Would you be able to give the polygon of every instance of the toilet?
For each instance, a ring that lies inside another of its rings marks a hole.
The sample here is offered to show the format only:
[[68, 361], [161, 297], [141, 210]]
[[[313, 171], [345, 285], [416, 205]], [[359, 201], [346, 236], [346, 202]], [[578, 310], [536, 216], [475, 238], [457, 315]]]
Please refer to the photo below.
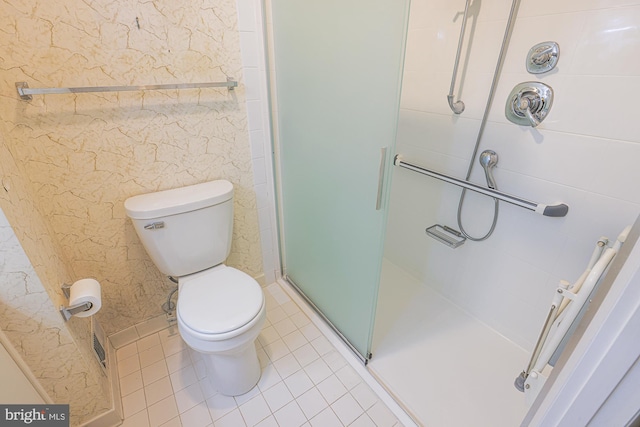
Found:
[[231, 248], [233, 221], [233, 185], [225, 179], [136, 196], [126, 199], [124, 206], [146, 251], [160, 271], [178, 281], [177, 321], [179, 333], [188, 346], [202, 354], [212, 385], [221, 393], [228, 396], [244, 394], [254, 387], [260, 378], [261, 370], [254, 343], [264, 325], [266, 314], [265, 299], [260, 285], [248, 274], [224, 264]]

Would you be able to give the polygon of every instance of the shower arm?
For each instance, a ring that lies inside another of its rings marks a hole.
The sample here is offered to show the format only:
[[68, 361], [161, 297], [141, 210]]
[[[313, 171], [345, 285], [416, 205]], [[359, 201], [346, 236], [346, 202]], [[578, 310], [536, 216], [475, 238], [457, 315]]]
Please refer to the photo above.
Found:
[[457, 77], [460, 56], [464, 39], [469, 7], [471, 0], [466, 0], [466, 2], [462, 20], [461, 29], [459, 39], [454, 66], [450, 89], [447, 99], [450, 109], [456, 114], [461, 114], [465, 108], [465, 104], [460, 100], [454, 102], [454, 97], [455, 84]]

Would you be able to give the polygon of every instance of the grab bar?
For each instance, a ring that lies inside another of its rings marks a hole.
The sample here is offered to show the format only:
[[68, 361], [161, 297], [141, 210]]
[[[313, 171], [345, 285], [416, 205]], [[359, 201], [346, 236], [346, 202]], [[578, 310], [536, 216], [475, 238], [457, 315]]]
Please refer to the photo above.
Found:
[[460, 100], [454, 102], [454, 96], [455, 82], [456, 82], [460, 56], [464, 39], [465, 30], [468, 17], [468, 11], [471, 0], [466, 0], [466, 2], [462, 20], [461, 28], [457, 50], [450, 89], [449, 93], [447, 96], [448, 103], [452, 111], [456, 114], [461, 114], [465, 108], [465, 104]]
[[478, 193], [483, 194], [532, 211], [545, 216], [554, 217], [564, 217], [568, 212], [569, 207], [565, 204], [547, 205], [534, 202], [473, 183], [469, 181], [463, 180], [402, 161], [400, 155], [396, 155], [394, 159], [394, 165], [420, 173]]
[[126, 86], [107, 86], [85, 87], [53, 88], [29, 88], [28, 82], [16, 82], [15, 84], [18, 94], [22, 100], [32, 100], [32, 95], [49, 94], [86, 93], [97, 92], [112, 92], [129, 91], [152, 90], [190, 89], [195, 88], [226, 87], [230, 90], [238, 86], [238, 82], [228, 77], [226, 82], [214, 82], [192, 83], [148, 85]]

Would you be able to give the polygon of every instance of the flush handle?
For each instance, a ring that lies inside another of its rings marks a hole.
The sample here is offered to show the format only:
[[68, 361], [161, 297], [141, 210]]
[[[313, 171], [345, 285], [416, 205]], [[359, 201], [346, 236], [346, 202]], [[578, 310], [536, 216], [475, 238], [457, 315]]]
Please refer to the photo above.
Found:
[[160, 229], [165, 227], [165, 225], [163, 221], [158, 221], [160, 222], [155, 222], [148, 224], [144, 226], [144, 229], [149, 230], [153, 230]]

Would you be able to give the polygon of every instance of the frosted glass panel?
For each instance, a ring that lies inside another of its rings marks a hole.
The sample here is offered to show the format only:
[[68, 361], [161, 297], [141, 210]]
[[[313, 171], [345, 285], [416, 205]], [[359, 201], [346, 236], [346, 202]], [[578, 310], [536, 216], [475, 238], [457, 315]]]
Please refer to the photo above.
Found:
[[392, 159], [399, 100], [400, 83], [409, 0], [302, 1], [298, 0], [272, 0], [273, 15], [279, 142], [281, 164], [282, 206], [285, 272], [364, 357], [368, 353], [378, 289], [386, 212], [385, 207], [376, 211], [381, 149], [389, 146], [386, 168], [388, 175]]

